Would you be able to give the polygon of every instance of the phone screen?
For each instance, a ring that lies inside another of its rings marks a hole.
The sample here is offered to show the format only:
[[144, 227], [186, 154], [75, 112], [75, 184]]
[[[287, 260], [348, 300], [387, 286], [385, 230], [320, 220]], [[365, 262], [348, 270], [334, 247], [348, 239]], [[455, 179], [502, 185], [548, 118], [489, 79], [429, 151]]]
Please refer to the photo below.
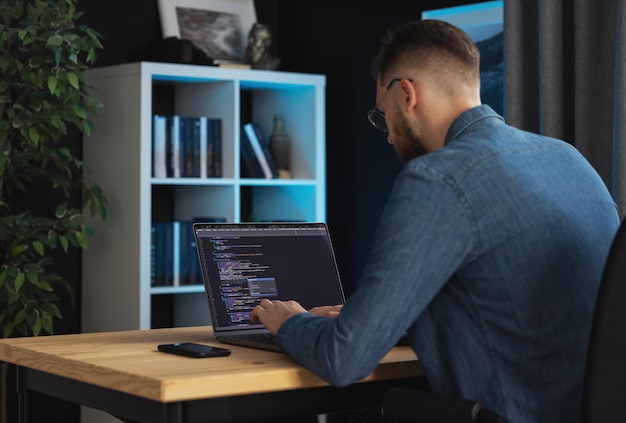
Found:
[[191, 357], [198, 358], [226, 356], [230, 355], [231, 351], [229, 349], [210, 346], [208, 345], [193, 343], [175, 343], [171, 344], [162, 344], [157, 347], [159, 351], [175, 354]]

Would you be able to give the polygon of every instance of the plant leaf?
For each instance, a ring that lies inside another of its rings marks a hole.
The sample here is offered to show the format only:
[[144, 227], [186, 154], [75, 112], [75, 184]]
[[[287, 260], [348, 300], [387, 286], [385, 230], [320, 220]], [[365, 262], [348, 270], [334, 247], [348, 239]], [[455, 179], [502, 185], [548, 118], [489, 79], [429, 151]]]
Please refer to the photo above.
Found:
[[11, 250], [11, 255], [13, 256], [17, 256], [24, 252], [28, 247], [25, 245], [22, 244], [14, 246]]
[[31, 127], [28, 129], [28, 133], [30, 140], [34, 143], [32, 144], [38, 145], [40, 138], [39, 132], [38, 132], [37, 128], [33, 127]]
[[42, 325], [42, 320], [41, 318], [37, 318], [34, 325], [32, 327], [32, 331], [34, 336], [38, 336], [41, 331]]
[[84, 233], [79, 231], [80, 232], [76, 232], [75, 237], [76, 235], [76, 239], [80, 247], [84, 249], [87, 248], [87, 241], [86, 237]]
[[60, 35], [56, 34], [49, 37], [46, 43], [47, 46], [60, 46], [63, 41], [63, 37]]
[[65, 217], [67, 214], [67, 203], [63, 203], [58, 205], [55, 212], [55, 216], [57, 219], [61, 219]]
[[42, 257], [44, 254], [44, 244], [40, 241], [34, 241], [33, 243], [33, 247]]
[[60, 242], [63, 249], [66, 253], [68, 250], [68, 244], [69, 244], [68, 240], [66, 236], [59, 236], [59, 242]]
[[79, 81], [77, 75], [74, 73], [68, 73], [67, 76], [68, 81], [72, 87], [76, 88], [74, 89], [79, 89]]
[[53, 75], [52, 75], [48, 77], [48, 87], [49, 91], [53, 94], [56, 94], [57, 90], [58, 81], [56, 77]]
[[15, 291], [18, 292], [19, 292], [25, 281], [25, 277], [24, 273], [19, 273], [15, 280]]

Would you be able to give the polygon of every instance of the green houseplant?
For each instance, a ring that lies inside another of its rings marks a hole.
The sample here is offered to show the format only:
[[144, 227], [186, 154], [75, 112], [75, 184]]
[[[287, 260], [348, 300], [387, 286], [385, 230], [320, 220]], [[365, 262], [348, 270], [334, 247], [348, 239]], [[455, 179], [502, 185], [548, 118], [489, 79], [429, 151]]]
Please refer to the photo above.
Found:
[[[72, 295], [71, 285], [55, 269], [55, 254], [67, 252], [69, 248], [85, 248], [91, 229], [84, 224], [83, 210], [106, 219], [107, 201], [98, 185], [88, 179], [84, 164], [76, 153], [64, 145], [63, 139], [71, 129], [89, 134], [92, 127], [89, 118], [95, 116], [100, 103], [89, 96], [91, 88], [86, 81], [83, 70], [96, 59], [96, 49], [101, 48], [99, 33], [76, 24], [79, 17], [74, 0], [1, 0], [0, 5], [0, 336], [33, 335], [53, 332], [53, 319], [62, 317], [56, 303], [62, 295]], [[50, 213], [34, 213], [28, 199], [41, 190], [56, 191]], [[0, 365], [0, 422], [7, 422], [7, 362]], [[75, 206], [77, 193], [83, 203]]]
[[[92, 87], [87, 82], [84, 72], [96, 57], [96, 50], [101, 48], [100, 34], [76, 23], [81, 14], [76, 9], [76, 0], [1, 0], [0, 6], [0, 335], [4, 337], [53, 333], [53, 319], [63, 317], [56, 303], [63, 296], [73, 297], [71, 286], [59, 273], [55, 266], [55, 254], [66, 253], [71, 248], [87, 248], [87, 238], [94, 232], [85, 222], [85, 213], [106, 219], [108, 206], [106, 198], [99, 186], [91, 179], [79, 153], [66, 146], [67, 135], [73, 131], [89, 134], [93, 126], [91, 119], [96, 116], [101, 103], [90, 95]], [[29, 197], [36, 196], [39, 190], [55, 191], [50, 213], [36, 213], [29, 202]]]

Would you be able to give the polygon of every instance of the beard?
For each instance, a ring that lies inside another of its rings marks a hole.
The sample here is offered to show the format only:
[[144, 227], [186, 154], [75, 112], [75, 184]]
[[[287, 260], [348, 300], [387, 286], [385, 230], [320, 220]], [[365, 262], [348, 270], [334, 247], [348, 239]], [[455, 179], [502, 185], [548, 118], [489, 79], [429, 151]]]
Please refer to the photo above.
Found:
[[403, 165], [405, 165], [414, 158], [427, 154], [427, 152], [423, 145], [421, 136], [410, 128], [407, 122], [405, 120], [396, 123], [397, 131], [396, 130], [397, 135], [393, 141], [393, 146], [396, 153]]

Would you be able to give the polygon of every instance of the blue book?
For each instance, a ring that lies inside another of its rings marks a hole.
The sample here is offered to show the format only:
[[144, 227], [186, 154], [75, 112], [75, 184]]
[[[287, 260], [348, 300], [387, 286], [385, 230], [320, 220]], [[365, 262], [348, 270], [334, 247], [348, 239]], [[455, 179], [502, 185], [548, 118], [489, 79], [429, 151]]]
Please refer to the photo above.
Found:
[[151, 257], [150, 255], [151, 275], [151, 286], [157, 286], [156, 262], [156, 224], [153, 223], [151, 226], [151, 244], [150, 249]]
[[212, 163], [213, 147], [211, 144], [211, 136], [209, 135], [212, 125], [212, 119], [203, 116], [199, 118], [199, 163], [200, 169], [199, 176], [202, 178], [213, 177]]
[[162, 286], [169, 286], [173, 285], [174, 272], [173, 249], [173, 227], [172, 222], [163, 222], [163, 246], [162, 253], [163, 269], [163, 273]]
[[170, 285], [175, 286], [179, 286], [181, 278], [181, 252], [180, 233], [181, 235], [180, 226], [180, 222], [176, 221], [171, 222], [172, 245], [171, 246], [172, 250], [171, 254], [172, 266], [172, 277]]
[[263, 153], [270, 169], [272, 174], [272, 178], [279, 178], [279, 173], [278, 168], [275, 161], [272, 153], [269, 147], [269, 143], [265, 139], [262, 134], [259, 125], [256, 123], [251, 123], [254, 129], [260, 144]]
[[152, 142], [153, 164], [153, 176], [156, 178], [167, 178], [167, 117], [162, 115], [153, 115], [152, 137], [153, 143]]
[[242, 176], [252, 178], [264, 178], [265, 176], [264, 172], [252, 147], [251, 142], [245, 129], [245, 125], [242, 126], [241, 135], [240, 152], [242, 164], [241, 168]]
[[166, 259], [165, 254], [165, 222], [153, 222], [154, 232], [154, 265], [155, 279], [154, 286], [162, 286], [166, 285], [165, 280], [165, 263]]
[[196, 126], [197, 118], [184, 116], [179, 117], [179, 129], [181, 158], [181, 177], [194, 177], [194, 150]]
[[201, 156], [200, 158], [201, 144], [207, 141], [203, 141], [203, 136], [206, 140], [206, 127], [202, 128], [206, 121], [206, 118], [194, 117], [192, 121], [193, 126], [191, 144], [191, 149], [190, 153], [191, 157], [191, 163], [190, 174], [187, 176], [196, 177], [201, 177]]
[[244, 125], [244, 131], [255, 155], [261, 167], [263, 177], [267, 179], [276, 178], [280, 175], [279, 174], [271, 154], [264, 141], [258, 124], [254, 123], [248, 123]]
[[170, 117], [168, 155], [168, 177], [180, 178], [183, 172], [181, 147], [180, 126], [180, 116], [175, 115]]
[[202, 279], [200, 266], [195, 241], [193, 234], [192, 221], [188, 221], [186, 222], [181, 222], [181, 246], [183, 245], [182, 240], [184, 237], [184, 251], [181, 251], [181, 264], [184, 260], [183, 274], [185, 275], [183, 284], [188, 285], [202, 284]]
[[188, 258], [189, 250], [188, 222], [182, 221], [178, 222], [179, 240], [179, 247], [178, 251], [179, 261], [179, 276], [178, 285], [184, 285], [188, 284], [189, 274], [189, 262]]
[[212, 159], [213, 161], [212, 168], [213, 166], [213, 177], [222, 177], [222, 119], [213, 119], [212, 141], [213, 151]]

